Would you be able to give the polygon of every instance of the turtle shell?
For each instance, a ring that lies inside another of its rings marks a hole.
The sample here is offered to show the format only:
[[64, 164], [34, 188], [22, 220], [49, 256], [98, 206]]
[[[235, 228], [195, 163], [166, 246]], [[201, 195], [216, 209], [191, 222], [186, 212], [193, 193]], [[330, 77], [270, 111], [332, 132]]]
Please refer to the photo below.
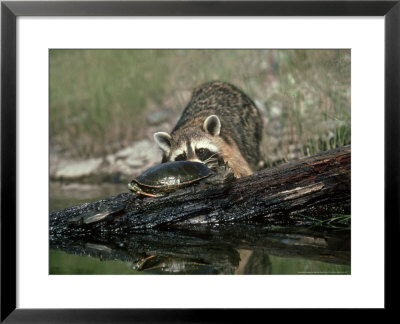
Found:
[[157, 165], [147, 170], [142, 174], [133, 180], [141, 187], [160, 188], [167, 187], [172, 188], [198, 181], [211, 175], [213, 172], [207, 168], [205, 164], [199, 162], [181, 161], [176, 161], [174, 162], [168, 162]]

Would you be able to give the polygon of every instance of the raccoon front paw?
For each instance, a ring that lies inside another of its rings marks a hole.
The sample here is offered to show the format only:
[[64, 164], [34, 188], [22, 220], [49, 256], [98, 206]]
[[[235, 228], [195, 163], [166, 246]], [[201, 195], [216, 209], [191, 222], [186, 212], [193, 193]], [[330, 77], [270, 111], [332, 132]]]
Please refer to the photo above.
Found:
[[226, 163], [224, 162], [223, 164], [217, 167], [212, 171], [216, 172], [210, 177], [206, 179], [206, 183], [211, 184], [217, 185], [224, 184], [232, 182], [235, 178], [234, 174], [234, 170]]

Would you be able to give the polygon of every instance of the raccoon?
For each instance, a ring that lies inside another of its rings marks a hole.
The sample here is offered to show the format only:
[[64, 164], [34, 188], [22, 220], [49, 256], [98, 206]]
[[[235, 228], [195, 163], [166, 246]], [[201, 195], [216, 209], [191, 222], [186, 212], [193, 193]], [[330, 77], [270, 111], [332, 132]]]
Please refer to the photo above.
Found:
[[185, 160], [203, 162], [210, 168], [216, 167], [221, 159], [233, 169], [235, 177], [242, 177], [252, 174], [256, 169], [261, 159], [260, 146], [262, 135], [262, 119], [260, 113], [251, 99], [236, 87], [228, 83], [217, 81], [204, 84], [193, 91], [191, 100], [186, 107], [171, 134], [164, 132], [158, 132], [154, 134], [154, 139], [163, 152], [162, 163], [170, 161], [180, 161]]

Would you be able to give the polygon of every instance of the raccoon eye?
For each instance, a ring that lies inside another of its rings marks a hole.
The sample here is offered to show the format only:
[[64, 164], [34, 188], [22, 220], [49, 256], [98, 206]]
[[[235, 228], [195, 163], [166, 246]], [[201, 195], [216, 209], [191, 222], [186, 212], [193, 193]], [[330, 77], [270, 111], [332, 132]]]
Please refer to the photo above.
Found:
[[186, 155], [186, 153], [182, 153], [175, 157], [175, 161], [183, 161], [187, 160]]
[[201, 149], [196, 149], [196, 154], [199, 159], [203, 161], [209, 158], [212, 154], [213, 153], [209, 150], [205, 148], [199, 148]]

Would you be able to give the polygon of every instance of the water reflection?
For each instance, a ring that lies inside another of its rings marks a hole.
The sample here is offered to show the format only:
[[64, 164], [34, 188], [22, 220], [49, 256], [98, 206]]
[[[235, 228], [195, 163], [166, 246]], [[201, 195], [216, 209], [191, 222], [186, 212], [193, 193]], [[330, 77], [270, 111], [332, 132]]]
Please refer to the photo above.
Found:
[[[62, 262], [59, 255], [51, 260], [56, 250], [67, 252], [63, 258], [68, 260], [68, 255], [75, 255], [94, 258], [105, 261], [102, 265], [117, 260], [122, 261], [133, 273], [152, 274], [283, 274], [287, 273], [296, 274], [335, 274], [350, 273], [350, 231], [320, 231], [302, 227], [282, 228], [274, 228], [257, 225], [237, 225], [212, 226], [178, 229], [140, 231], [129, 236], [107, 235], [87, 238], [83, 237], [72, 239], [64, 238], [51, 238], [50, 247], [53, 251], [50, 255], [50, 274], [65, 273], [59, 270]], [[108, 270], [103, 273], [123, 273], [119, 270], [112, 271]], [[74, 273], [73, 267], [69, 273]]]

